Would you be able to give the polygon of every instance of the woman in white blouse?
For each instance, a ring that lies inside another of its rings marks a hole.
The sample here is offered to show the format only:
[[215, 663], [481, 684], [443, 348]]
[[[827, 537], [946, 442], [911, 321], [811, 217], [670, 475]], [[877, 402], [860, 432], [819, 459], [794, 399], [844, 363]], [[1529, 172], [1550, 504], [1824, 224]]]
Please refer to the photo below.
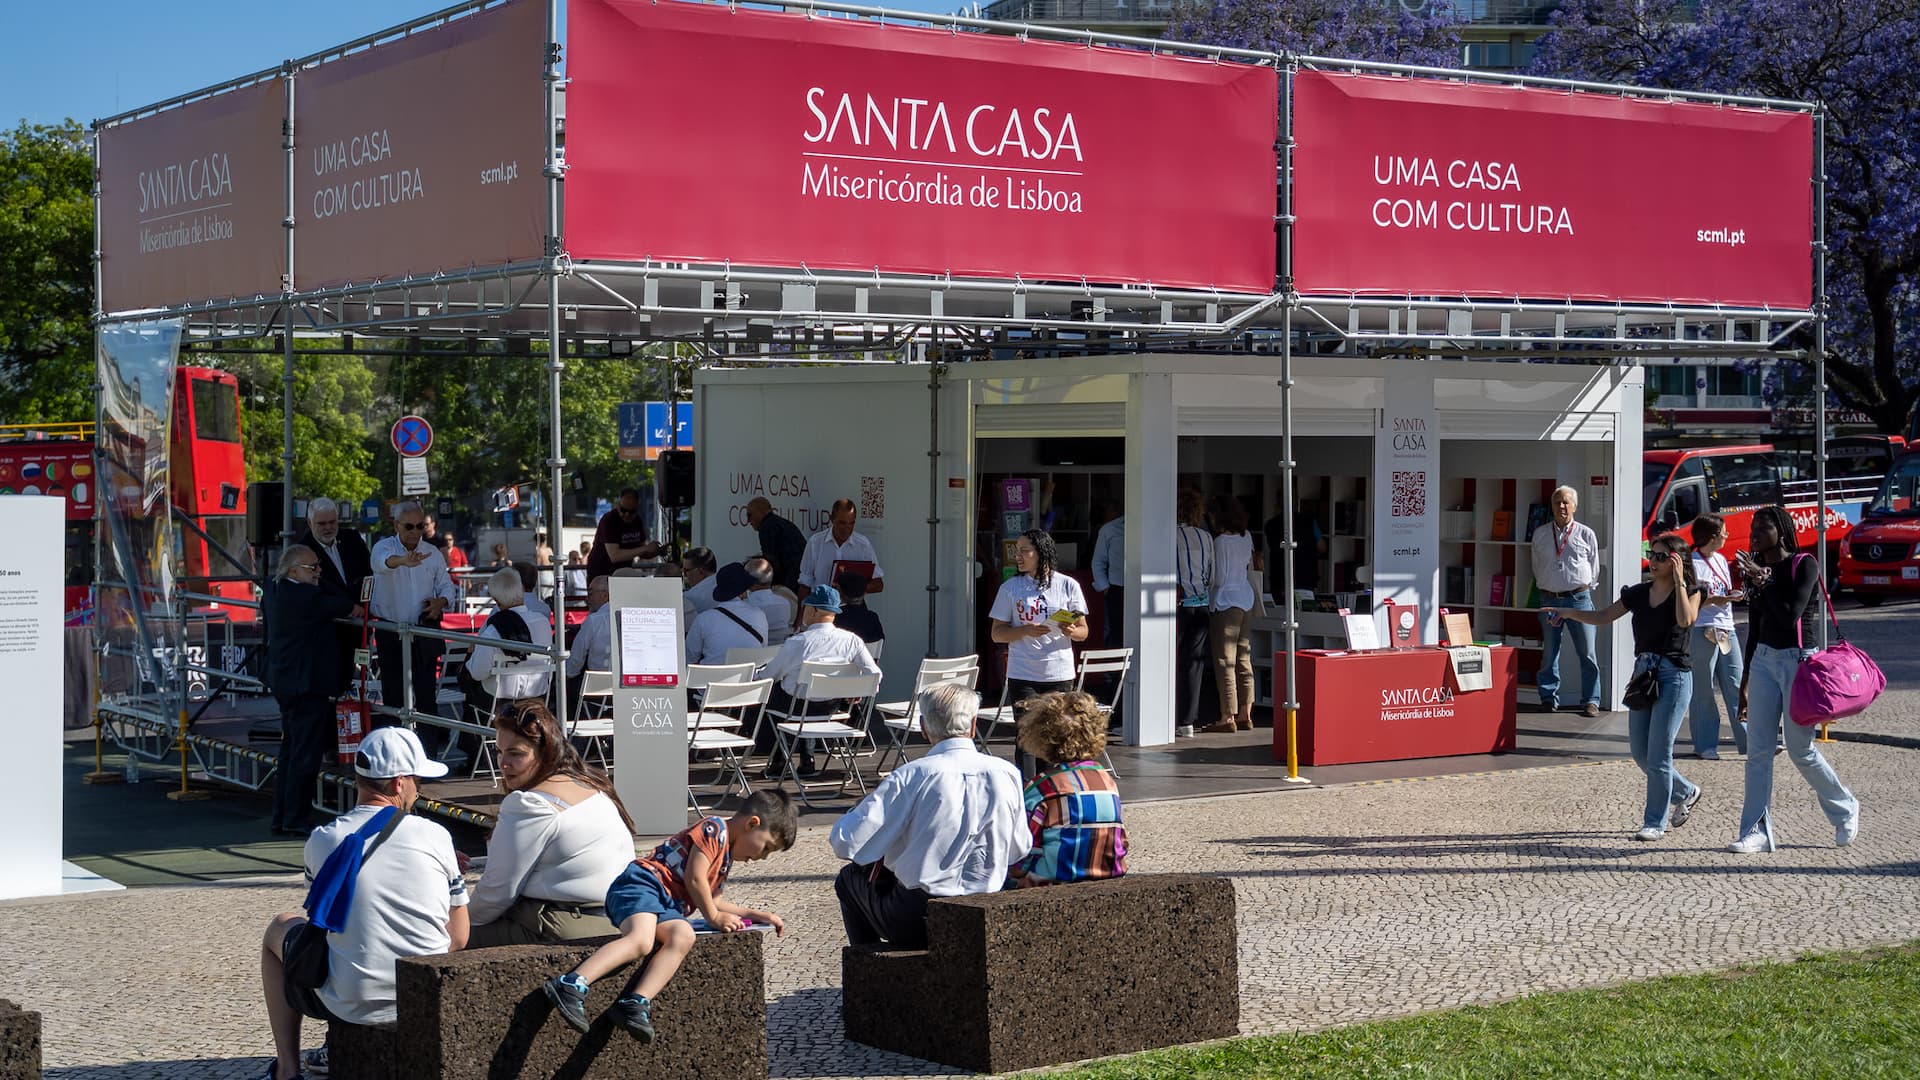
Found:
[[1247, 513], [1237, 497], [1222, 494], [1215, 499], [1213, 518], [1216, 533], [1214, 566], [1211, 584], [1209, 633], [1221, 720], [1200, 730], [1209, 734], [1252, 729], [1254, 683], [1248, 627], [1255, 600], [1250, 570], [1261, 568], [1249, 531]]
[[502, 781], [507, 790], [489, 843], [486, 867], [473, 892], [469, 909], [473, 925], [469, 947], [540, 943], [555, 944], [606, 936], [608, 926], [603, 905], [608, 888], [635, 858], [633, 825], [606, 774], [585, 764], [545, 705], [536, 700], [513, 703], [495, 717]]

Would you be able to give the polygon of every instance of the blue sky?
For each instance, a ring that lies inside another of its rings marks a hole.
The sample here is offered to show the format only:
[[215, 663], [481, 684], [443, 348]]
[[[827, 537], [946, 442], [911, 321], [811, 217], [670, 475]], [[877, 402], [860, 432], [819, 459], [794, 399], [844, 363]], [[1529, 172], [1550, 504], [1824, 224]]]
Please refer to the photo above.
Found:
[[[69, 117], [84, 123], [278, 64], [446, 7], [451, 0], [0, 0], [0, 128], [11, 129], [17, 122], [54, 123]], [[946, 13], [962, 6], [957, 0], [890, 0], [880, 7]]]

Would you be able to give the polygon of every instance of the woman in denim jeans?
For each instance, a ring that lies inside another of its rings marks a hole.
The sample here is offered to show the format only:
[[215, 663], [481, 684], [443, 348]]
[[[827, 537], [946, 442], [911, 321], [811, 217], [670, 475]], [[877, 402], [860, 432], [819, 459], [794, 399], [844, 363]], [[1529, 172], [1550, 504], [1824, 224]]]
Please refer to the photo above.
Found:
[[1835, 829], [1835, 846], [1848, 846], [1857, 835], [1860, 806], [1813, 743], [1814, 729], [1791, 722], [1786, 714], [1798, 666], [1816, 653], [1823, 611], [1817, 559], [1796, 554], [1794, 527], [1785, 510], [1774, 505], [1756, 510], [1751, 530], [1752, 556], [1740, 558], [1750, 586], [1750, 618], [1743, 702], [1748, 708], [1749, 722], [1744, 801], [1733, 853], [1751, 854], [1775, 850], [1770, 808], [1773, 783], [1774, 749], [1783, 737], [1788, 756], [1813, 790], [1822, 810]]
[[1687, 542], [1676, 533], [1655, 538], [1649, 549], [1651, 581], [1622, 588], [1618, 601], [1602, 611], [1544, 607], [1542, 614], [1556, 626], [1567, 618], [1599, 626], [1631, 614], [1636, 657], [1635, 672], [1655, 671], [1659, 696], [1650, 709], [1629, 709], [1630, 753], [1648, 778], [1642, 826], [1633, 836], [1636, 841], [1656, 841], [1670, 828], [1685, 824], [1701, 796], [1701, 789], [1679, 773], [1673, 763], [1673, 744], [1692, 697], [1692, 675], [1688, 644], [1689, 631], [1698, 613], [1701, 593], [1686, 554]]
[[1724, 703], [1737, 752], [1747, 754], [1747, 728], [1740, 694], [1745, 667], [1731, 604], [1745, 598], [1744, 592], [1733, 587], [1732, 571], [1719, 551], [1728, 536], [1723, 516], [1706, 512], [1696, 517], [1691, 526], [1693, 549], [1691, 562], [1694, 576], [1703, 591], [1701, 611], [1690, 633], [1689, 648], [1694, 680], [1689, 721], [1691, 742], [1696, 755], [1703, 760], [1718, 760], [1720, 713], [1714, 697], [1716, 688]]

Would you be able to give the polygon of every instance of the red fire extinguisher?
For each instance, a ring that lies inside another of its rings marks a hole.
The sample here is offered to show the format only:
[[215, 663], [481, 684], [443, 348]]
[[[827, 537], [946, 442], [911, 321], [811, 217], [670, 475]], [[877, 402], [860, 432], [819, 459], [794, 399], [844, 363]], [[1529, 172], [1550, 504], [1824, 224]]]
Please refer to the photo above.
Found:
[[370, 578], [363, 583], [361, 602], [363, 614], [361, 646], [356, 652], [356, 665], [360, 685], [358, 699], [340, 699], [336, 704], [336, 722], [338, 761], [344, 766], [354, 761], [360, 743], [371, 729], [371, 707], [367, 700], [367, 683], [370, 675], [371, 617], [369, 607], [372, 582]]

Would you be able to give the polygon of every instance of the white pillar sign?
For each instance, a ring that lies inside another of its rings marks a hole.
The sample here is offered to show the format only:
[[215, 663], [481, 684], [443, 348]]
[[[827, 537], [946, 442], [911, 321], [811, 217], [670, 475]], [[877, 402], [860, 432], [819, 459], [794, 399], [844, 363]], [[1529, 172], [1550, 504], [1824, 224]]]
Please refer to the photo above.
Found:
[[670, 835], [686, 827], [688, 759], [682, 591], [678, 580], [615, 576], [608, 580], [613, 617], [613, 653], [614, 781], [621, 799], [642, 835]]
[[[1432, 376], [1425, 370], [1406, 365], [1411, 370], [1391, 372], [1386, 379], [1381, 428], [1376, 432], [1372, 494], [1373, 553], [1372, 592], [1375, 614], [1383, 618], [1385, 602], [1417, 605], [1425, 644], [1439, 641], [1437, 611], [1440, 549], [1438, 532], [1439, 436]], [[1382, 640], [1391, 642], [1390, 629], [1381, 624]]]
[[0, 601], [0, 686], [7, 687], [10, 721], [7, 753], [0, 754], [0, 819], [16, 826], [0, 830], [0, 899], [61, 894], [63, 887], [62, 848], [63, 719], [62, 715], [64, 539], [64, 499], [39, 496], [0, 496]]

